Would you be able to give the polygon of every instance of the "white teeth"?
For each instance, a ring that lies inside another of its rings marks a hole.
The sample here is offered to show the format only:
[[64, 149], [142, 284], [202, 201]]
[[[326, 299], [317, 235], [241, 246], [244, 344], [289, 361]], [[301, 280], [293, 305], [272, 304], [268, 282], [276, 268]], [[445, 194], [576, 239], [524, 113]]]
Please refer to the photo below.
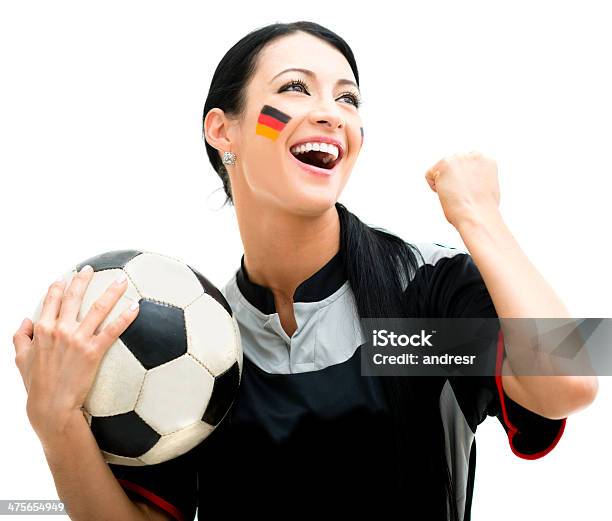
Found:
[[308, 142], [300, 145], [295, 146], [290, 149], [292, 153], [297, 154], [313, 151], [321, 151], [330, 154], [330, 157], [324, 162], [326, 163], [337, 159], [339, 155], [339, 149], [335, 145], [327, 143], [312, 142]]

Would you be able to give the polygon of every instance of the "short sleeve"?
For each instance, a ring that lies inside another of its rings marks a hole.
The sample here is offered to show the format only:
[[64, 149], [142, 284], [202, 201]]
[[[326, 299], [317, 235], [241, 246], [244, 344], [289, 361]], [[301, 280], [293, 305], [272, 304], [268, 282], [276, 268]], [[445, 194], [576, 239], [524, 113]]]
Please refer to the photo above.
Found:
[[178, 457], [156, 465], [138, 466], [129, 466], [109, 464], [110, 469], [130, 499], [147, 500], [168, 513], [178, 521], [193, 521], [196, 512], [197, 500], [197, 447]]
[[[545, 455], [554, 448], [562, 436], [566, 423], [566, 418], [555, 420], [547, 418], [527, 409], [511, 399], [503, 390], [501, 372], [505, 352], [502, 332], [500, 327], [497, 333], [495, 367], [491, 372], [495, 375], [472, 377], [467, 376], [450, 378], [452, 386], [468, 422], [473, 429], [488, 416], [496, 416], [505, 430], [513, 453], [524, 459], [536, 459]], [[433, 264], [428, 267], [426, 275], [430, 310], [438, 317], [472, 317], [476, 318], [497, 317], [493, 302], [482, 277], [472, 257], [466, 252], [452, 249], [452, 254], [440, 258]]]

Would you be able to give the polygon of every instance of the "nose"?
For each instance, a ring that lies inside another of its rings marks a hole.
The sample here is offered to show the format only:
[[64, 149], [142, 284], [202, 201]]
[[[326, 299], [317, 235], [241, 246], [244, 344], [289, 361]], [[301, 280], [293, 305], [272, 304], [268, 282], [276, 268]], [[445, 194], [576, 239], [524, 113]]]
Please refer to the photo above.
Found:
[[334, 109], [327, 107], [322, 107], [316, 110], [311, 111], [310, 116], [311, 122], [318, 125], [325, 125], [332, 129], [343, 129], [345, 125], [344, 119], [337, 108]]

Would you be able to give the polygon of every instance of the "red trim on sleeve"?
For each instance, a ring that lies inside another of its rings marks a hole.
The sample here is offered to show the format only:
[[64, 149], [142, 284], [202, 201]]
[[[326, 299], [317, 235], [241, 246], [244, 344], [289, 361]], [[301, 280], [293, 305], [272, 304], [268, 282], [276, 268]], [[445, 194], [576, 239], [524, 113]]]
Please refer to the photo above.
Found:
[[179, 521], [184, 521], [184, 518], [180, 510], [173, 505], [141, 486], [130, 481], [122, 479], [118, 479], [118, 482], [125, 488], [136, 493], [137, 493], [146, 498], [162, 509], [169, 513]]
[[566, 423], [566, 418], [563, 419], [558, 434], [547, 448], [539, 452], [532, 454], [525, 454], [518, 451], [514, 445], [513, 440], [519, 430], [510, 420], [507, 411], [503, 389], [502, 374], [502, 367], [504, 356], [504, 348], [503, 333], [500, 327], [498, 338], [496, 359], [496, 373], [495, 378], [504, 422], [508, 428], [507, 434], [511, 449], [514, 454], [524, 459], [532, 460], [540, 458], [544, 456], [554, 449], [561, 437], [565, 429]]

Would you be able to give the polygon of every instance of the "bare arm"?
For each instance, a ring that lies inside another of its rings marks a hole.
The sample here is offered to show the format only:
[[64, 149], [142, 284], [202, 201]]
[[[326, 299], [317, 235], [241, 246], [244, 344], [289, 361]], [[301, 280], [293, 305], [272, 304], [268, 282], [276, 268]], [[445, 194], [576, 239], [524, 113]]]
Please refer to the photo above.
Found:
[[[511, 360], [521, 359], [516, 350], [527, 345], [527, 332], [518, 328], [516, 334], [511, 336], [505, 329], [504, 318], [552, 317], [557, 318], [571, 318], [571, 314], [548, 283], [537, 270], [522, 250], [510, 231], [499, 212], [493, 210], [487, 213], [475, 215], [460, 222], [458, 228], [462, 237], [481, 273], [499, 317], [503, 332], [507, 338], [513, 338], [512, 342], [505, 344], [508, 355], [503, 364], [502, 379], [503, 389], [511, 399], [530, 410], [551, 419], [561, 419], [586, 407], [595, 399], [598, 389], [598, 376], [581, 376], [579, 372], [572, 375], [555, 374], [553, 366], [543, 366], [542, 372], [535, 375], [525, 374], [526, 369], [512, 367]], [[545, 353], [550, 351], [543, 340]], [[577, 357], [574, 367], [579, 370]]]
[[[456, 154], [438, 161], [425, 175], [432, 190], [438, 194], [446, 218], [459, 232], [481, 274], [500, 321], [502, 332], [506, 334], [504, 318], [571, 318], [570, 313], [553, 289], [537, 270], [522, 250], [503, 219], [499, 210], [500, 194], [496, 162], [475, 151], [468, 154]], [[509, 356], [504, 361], [502, 373], [503, 389], [511, 399], [526, 408], [542, 416], [553, 419], [562, 419], [586, 407], [594, 400], [598, 390], [598, 378], [592, 374], [583, 376], [558, 374], [526, 375], [512, 366], [511, 359], [517, 360], [523, 353], [514, 356], [512, 345], [504, 344]], [[526, 351], [528, 338], [515, 340], [516, 348]], [[589, 369], [588, 361], [582, 358], [583, 368]]]
[[165, 521], [173, 518], [145, 501], [132, 501], [127, 495], [104, 460], [89, 426], [80, 412], [67, 418], [60, 430], [41, 439], [46, 458], [54, 479], [59, 498], [63, 501], [67, 512], [72, 521], [106, 521], [111, 520], [142, 521]]
[[26, 410], [28, 418], [40, 440], [60, 498], [64, 503], [71, 521], [165, 521], [171, 517], [143, 501], [131, 501], [104, 460], [97, 443], [81, 409], [93, 382], [103, 356], [115, 341], [136, 317], [136, 309], [127, 309], [97, 335], [95, 331], [115, 305], [125, 290], [125, 280], [111, 284], [105, 293], [92, 305], [91, 309], [82, 321], [75, 320], [84, 293], [94, 271], [84, 269], [73, 277], [68, 290], [64, 292], [64, 281], [54, 283], [50, 286], [37, 324], [26, 318], [13, 337], [15, 348], [15, 362], [21, 374], [28, 396]]

